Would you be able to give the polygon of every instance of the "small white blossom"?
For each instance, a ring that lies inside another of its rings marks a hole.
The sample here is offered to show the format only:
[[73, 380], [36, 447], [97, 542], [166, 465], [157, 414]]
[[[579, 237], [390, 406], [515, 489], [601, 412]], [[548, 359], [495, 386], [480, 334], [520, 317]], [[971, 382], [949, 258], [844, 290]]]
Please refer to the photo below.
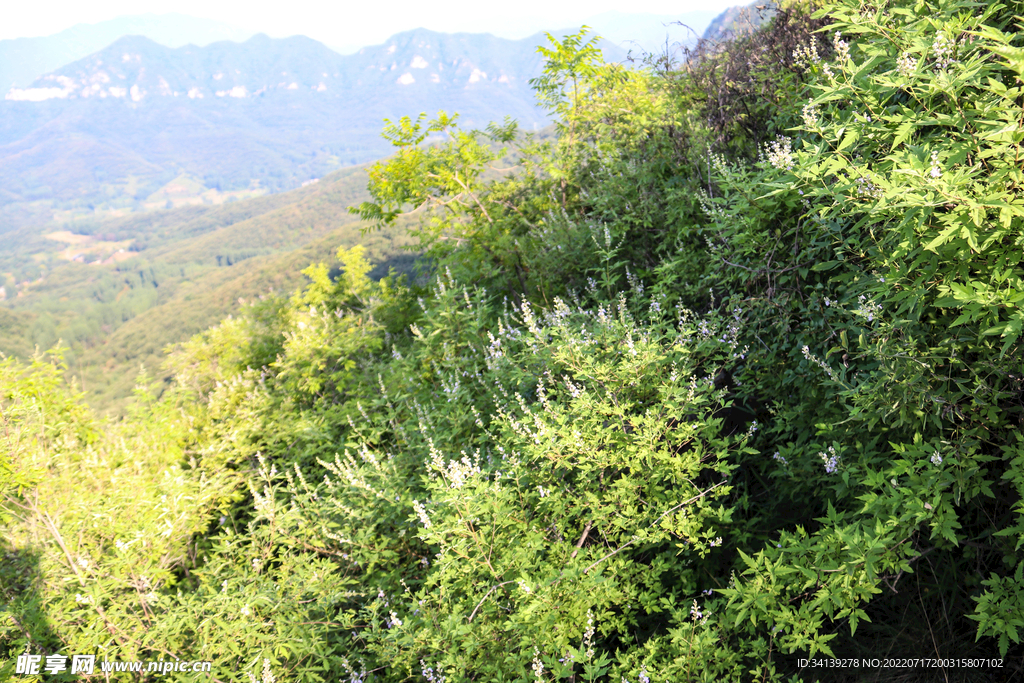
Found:
[[880, 199], [884, 194], [882, 189], [876, 185], [868, 178], [864, 176], [860, 176], [856, 181], [856, 190], [858, 195], [878, 199]]
[[595, 630], [593, 611], [588, 609], [587, 616], [587, 627], [584, 633], [583, 640], [583, 645], [586, 649], [586, 655], [587, 659], [592, 659], [594, 655], [592, 644], [592, 640]]
[[811, 354], [807, 345], [802, 346], [802, 353], [807, 360], [817, 365], [834, 381], [838, 379], [831, 367], [824, 361]]
[[808, 46], [798, 46], [794, 51], [792, 56], [797, 66], [805, 70], [807, 70], [821, 61], [817, 51], [816, 42], [812, 39]]
[[932, 46], [935, 62], [935, 68], [940, 71], [945, 70], [955, 62], [953, 54], [955, 47], [955, 42], [951, 39], [943, 32], [937, 33]]
[[413, 506], [415, 511], [424, 527], [429, 529], [432, 525], [431, 521], [424, 506], [418, 501], [414, 499]]
[[825, 468], [827, 474], [832, 474], [837, 471], [841, 459], [834, 447], [830, 446], [827, 453], [821, 452], [818, 454], [823, 460]]
[[767, 158], [769, 163], [774, 167], [781, 170], [789, 170], [793, 168], [795, 163], [792, 154], [791, 139], [785, 136], [779, 136], [775, 141], [771, 142], [767, 148]]
[[711, 612], [705, 613], [700, 609], [696, 600], [694, 598], [691, 608], [691, 617], [694, 622], [698, 622], [702, 624], [706, 623]]
[[834, 35], [833, 44], [836, 53], [839, 57], [840, 62], [845, 62], [849, 59], [850, 51], [848, 43], [842, 39], [841, 32], [836, 31]]
[[428, 666], [424, 660], [420, 660], [423, 677], [430, 683], [445, 683], [446, 678], [438, 673], [435, 673], [434, 669]]
[[264, 657], [262, 675], [260, 679], [258, 679], [250, 672], [246, 672], [251, 683], [276, 683], [276, 678], [272, 671], [270, 660]]
[[913, 74], [917, 66], [917, 61], [910, 52], [904, 51], [897, 60], [897, 69], [900, 75], [905, 79], [909, 79]]
[[818, 127], [820, 121], [818, 112], [816, 107], [813, 103], [813, 101], [810, 101], [802, 107], [802, 116], [804, 123], [807, 128], [814, 129]]
[[933, 151], [931, 155], [931, 164], [929, 173], [932, 179], [936, 179], [941, 177], [941, 169], [939, 165], [938, 158], [938, 151]]

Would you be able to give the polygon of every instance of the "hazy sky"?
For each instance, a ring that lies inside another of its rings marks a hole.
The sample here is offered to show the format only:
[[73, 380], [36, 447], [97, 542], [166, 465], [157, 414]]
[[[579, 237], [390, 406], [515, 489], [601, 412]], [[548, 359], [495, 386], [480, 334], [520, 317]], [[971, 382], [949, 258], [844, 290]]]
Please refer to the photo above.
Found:
[[0, 39], [50, 35], [79, 23], [93, 23], [126, 15], [175, 12], [222, 21], [255, 32], [263, 32], [275, 37], [303, 34], [329, 44], [374, 44], [399, 31], [420, 27], [447, 32], [487, 32], [510, 38], [524, 37], [542, 28], [551, 29], [575, 26], [587, 17], [613, 10], [631, 13], [676, 14], [700, 10], [719, 10], [745, 2], [740, 0], [516, 0], [501, 2], [482, 0], [360, 0], [356, 1], [292, 0], [270, 3], [230, 0], [47, 0], [43, 2], [7, 2], [0, 28]]

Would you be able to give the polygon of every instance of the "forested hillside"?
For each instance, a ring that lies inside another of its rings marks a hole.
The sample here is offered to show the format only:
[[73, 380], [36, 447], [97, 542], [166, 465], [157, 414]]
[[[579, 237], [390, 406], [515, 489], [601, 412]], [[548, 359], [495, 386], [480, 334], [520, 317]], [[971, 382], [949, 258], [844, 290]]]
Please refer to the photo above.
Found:
[[432, 277], [426, 286], [397, 274], [373, 278], [364, 246], [342, 246], [331, 259], [307, 269], [295, 293], [248, 292], [245, 310], [174, 347], [165, 365], [174, 382], [161, 395], [141, 380], [124, 420], [98, 420], [65, 377], [60, 350], [0, 365], [0, 485], [4, 510], [0, 582], [0, 675], [27, 681], [77, 679], [54, 655], [95, 655], [95, 678], [197, 680], [193, 672], [104, 673], [109, 662], [211, 662], [210, 681], [346, 681], [1017, 681], [1024, 675], [1024, 229], [1021, 164], [1024, 51], [1020, 5], [965, 0], [786, 2], [756, 30], [695, 47], [684, 63], [653, 59], [641, 70], [605, 64], [586, 31], [550, 41], [534, 91], [557, 125], [554, 139], [538, 141], [508, 122], [470, 131], [445, 115], [403, 119], [383, 131], [396, 153], [369, 168], [367, 195], [353, 210], [370, 240], [407, 221]]
[[75, 233], [66, 230], [37, 235], [30, 228], [0, 235], [0, 244], [8, 253], [0, 257], [0, 270], [18, 274], [5, 283], [10, 296], [2, 310], [9, 322], [0, 327], [0, 352], [30, 359], [33, 347], [45, 349], [60, 342], [67, 346], [65, 359], [92, 407], [102, 411], [123, 408], [142, 365], [161, 378], [170, 378], [161, 368], [166, 345], [181, 342], [238, 310], [240, 301], [274, 292], [288, 293], [303, 282], [302, 267], [331, 256], [340, 245], [364, 244], [382, 276], [391, 268], [411, 273], [414, 256], [403, 251], [414, 242], [403, 225], [369, 236], [361, 236], [357, 217], [348, 214], [347, 208], [367, 198], [365, 167], [336, 172], [300, 189], [219, 206], [194, 206], [75, 225]]

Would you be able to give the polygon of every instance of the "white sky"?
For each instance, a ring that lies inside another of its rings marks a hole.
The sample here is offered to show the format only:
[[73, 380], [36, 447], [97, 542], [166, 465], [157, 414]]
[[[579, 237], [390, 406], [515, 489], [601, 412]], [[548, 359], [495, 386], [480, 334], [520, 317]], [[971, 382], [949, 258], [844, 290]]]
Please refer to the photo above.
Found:
[[233, 0], [46, 0], [42, 2], [7, 2], [0, 28], [0, 39], [51, 35], [79, 23], [94, 23], [126, 15], [173, 12], [222, 21], [255, 32], [263, 32], [275, 37], [303, 34], [330, 45], [366, 45], [378, 43], [397, 32], [420, 27], [447, 32], [486, 32], [509, 38], [521, 38], [538, 30], [574, 27], [587, 17], [613, 10], [630, 13], [675, 14], [701, 10], [721, 10], [750, 0], [504, 0], [443, 0], [436, 2], [424, 0], [287, 0], [270, 3]]

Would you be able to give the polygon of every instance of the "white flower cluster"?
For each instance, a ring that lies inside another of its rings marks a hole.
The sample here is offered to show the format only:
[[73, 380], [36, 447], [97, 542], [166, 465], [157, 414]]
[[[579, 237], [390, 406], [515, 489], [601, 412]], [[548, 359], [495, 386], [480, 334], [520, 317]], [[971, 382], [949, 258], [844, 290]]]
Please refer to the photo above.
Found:
[[794, 51], [792, 55], [796, 65], [804, 70], [808, 70], [814, 65], [819, 64], [821, 60], [817, 50], [816, 42], [812, 39], [808, 46], [798, 46]]
[[276, 514], [276, 510], [274, 494], [269, 485], [265, 485], [262, 496], [250, 482], [248, 486], [253, 499], [256, 511], [266, 516], [268, 520], [274, 521]]
[[934, 454], [931, 456], [930, 461], [932, 464], [937, 465], [942, 464], [943, 459], [937, 449]]
[[641, 280], [630, 271], [627, 266], [626, 271], [627, 280], [631, 289], [638, 295], [642, 295], [644, 291], [644, 286]]
[[818, 127], [820, 120], [818, 111], [812, 100], [810, 100], [802, 107], [802, 118], [806, 127], [810, 129], [814, 129]]
[[583, 640], [583, 647], [586, 648], [586, 656], [588, 660], [593, 658], [594, 654], [592, 641], [595, 630], [594, 618], [592, 610], [588, 609], [587, 616], [587, 627], [584, 633]]
[[[350, 452], [346, 449], [345, 454], [346, 463], [342, 463], [339, 454], [335, 453], [335, 461], [331, 463], [322, 460], [318, 458], [316, 462], [352, 486], [372, 490], [359, 473], [358, 466]], [[333, 487], [333, 484], [327, 475], [324, 475], [324, 482], [328, 487]]]
[[856, 181], [856, 191], [858, 196], [880, 199], [884, 194], [882, 189], [876, 185], [868, 178], [864, 176], [860, 176]]
[[955, 47], [955, 42], [951, 39], [943, 32], [937, 33], [933, 42], [932, 49], [934, 56], [936, 70], [943, 71], [951, 66], [955, 61], [953, 54]]
[[711, 612], [702, 612], [695, 598], [691, 607], [691, 617], [693, 621], [701, 624], [705, 624], [711, 615]]
[[827, 450], [827, 454], [824, 452], [819, 452], [819, 456], [823, 459], [825, 469], [827, 474], [832, 474], [837, 471], [841, 459], [832, 445]]
[[861, 305], [857, 312], [864, 316], [868, 322], [873, 322], [876, 316], [879, 316], [883, 310], [880, 304], [872, 300], [868, 299], [866, 295], [860, 295], [857, 302]]
[[722, 207], [714, 203], [709, 195], [703, 189], [699, 189], [697, 193], [697, 199], [701, 208], [708, 217], [713, 220], [717, 219], [722, 220], [727, 219], [728, 215]]
[[791, 170], [795, 164], [792, 154], [791, 139], [785, 136], [779, 136], [776, 140], [771, 142], [766, 148], [766, 157], [771, 166], [781, 170]]
[[447, 383], [444, 375], [439, 375], [439, 379], [443, 392], [448, 396], [447, 400], [450, 404], [457, 397], [457, 393], [461, 387], [461, 383], [460, 379], [456, 374], [449, 377]]
[[[348, 683], [364, 683], [367, 673], [364, 666], [361, 666], [361, 670], [357, 671], [353, 669], [346, 658], [341, 659], [341, 666], [349, 676]], [[444, 683], [444, 679], [443, 677], [437, 680], [428, 678], [429, 683]]]
[[535, 652], [532, 664], [532, 669], [536, 678], [538, 681], [543, 680], [543, 676], [544, 666], [540, 658], [540, 653], [539, 649], [535, 647]]
[[446, 678], [439, 673], [435, 673], [434, 669], [426, 664], [424, 660], [420, 661], [423, 678], [430, 683], [445, 683]]
[[246, 672], [251, 683], [276, 683], [276, 678], [272, 671], [270, 659], [264, 657], [263, 662], [262, 676], [259, 680], [250, 672]]
[[[523, 322], [526, 324], [528, 330], [536, 338], [541, 337], [541, 331], [537, 324], [536, 317], [528, 301], [523, 301], [520, 310]], [[532, 346], [536, 342], [531, 342]]]
[[824, 361], [811, 354], [807, 345], [802, 346], [802, 353], [807, 360], [817, 365], [834, 381], [838, 381], [837, 377], [831, 367]]
[[418, 500], [413, 500], [413, 506], [416, 513], [424, 527], [429, 529], [432, 525], [431, 521], [425, 508]]
[[454, 460], [450, 460], [445, 464], [443, 461], [439, 462], [435, 459], [432, 463], [434, 467], [447, 481], [450, 487], [456, 489], [461, 489], [474, 475], [478, 475], [482, 472], [479, 463], [479, 452], [475, 453], [475, 461], [471, 459], [463, 450], [462, 457], [459, 461]]
[[938, 152], [934, 150], [931, 154], [931, 160], [929, 174], [931, 178], [936, 179], [941, 178], [941, 169], [939, 165], [938, 158]]
[[897, 60], [897, 70], [901, 77], [908, 79], [912, 76], [916, 69], [917, 65], [917, 59], [908, 51], [904, 51]]
[[850, 52], [849, 44], [845, 41], [842, 38], [841, 32], [836, 31], [833, 40], [833, 45], [840, 62], [844, 63], [849, 60]]

